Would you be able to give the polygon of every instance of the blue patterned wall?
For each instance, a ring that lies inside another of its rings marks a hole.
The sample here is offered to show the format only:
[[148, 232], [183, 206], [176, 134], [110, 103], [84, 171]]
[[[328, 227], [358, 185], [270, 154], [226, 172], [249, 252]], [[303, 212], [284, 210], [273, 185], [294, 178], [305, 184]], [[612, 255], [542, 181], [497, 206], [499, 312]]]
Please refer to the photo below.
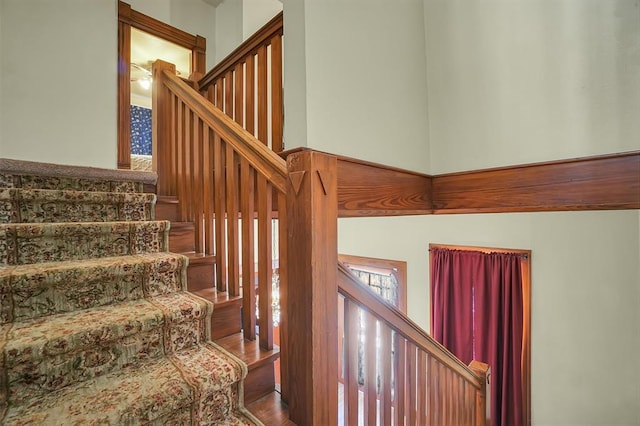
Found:
[[151, 130], [151, 109], [132, 105], [130, 105], [131, 125], [131, 154], [148, 155], [152, 155]]

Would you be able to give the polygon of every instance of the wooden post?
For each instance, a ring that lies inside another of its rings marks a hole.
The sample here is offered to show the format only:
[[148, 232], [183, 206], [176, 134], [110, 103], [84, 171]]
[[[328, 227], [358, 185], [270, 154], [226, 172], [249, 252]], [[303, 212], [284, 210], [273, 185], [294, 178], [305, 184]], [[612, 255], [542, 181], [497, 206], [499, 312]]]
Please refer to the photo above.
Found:
[[157, 195], [175, 195], [170, 188], [172, 187], [171, 180], [177, 178], [174, 176], [169, 176], [169, 162], [173, 160], [169, 157], [171, 138], [171, 123], [172, 119], [171, 115], [169, 92], [163, 83], [163, 72], [166, 70], [175, 74], [176, 69], [175, 65], [161, 60], [156, 60], [152, 66], [152, 78], [153, 82], [152, 99], [152, 169], [158, 172], [157, 191]]
[[481, 389], [476, 392], [476, 421], [475, 426], [487, 426], [491, 425], [491, 415], [490, 380], [491, 370], [490, 365], [474, 360], [470, 363], [469, 367], [481, 380]]
[[337, 160], [334, 156], [312, 151], [304, 151], [289, 155], [287, 162], [289, 181], [287, 196], [287, 234], [288, 256], [286, 267], [288, 272], [287, 305], [287, 348], [288, 399], [290, 419], [297, 424], [330, 426], [337, 424], [338, 381], [337, 298]]

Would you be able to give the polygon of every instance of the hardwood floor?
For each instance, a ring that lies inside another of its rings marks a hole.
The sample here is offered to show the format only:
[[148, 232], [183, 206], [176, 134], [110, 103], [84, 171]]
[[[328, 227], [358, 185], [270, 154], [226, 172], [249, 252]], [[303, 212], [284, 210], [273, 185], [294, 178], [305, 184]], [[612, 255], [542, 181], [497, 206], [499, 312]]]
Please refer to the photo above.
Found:
[[288, 417], [288, 406], [280, 400], [280, 392], [274, 391], [267, 395], [247, 405], [247, 408], [266, 425], [271, 426], [296, 426]]

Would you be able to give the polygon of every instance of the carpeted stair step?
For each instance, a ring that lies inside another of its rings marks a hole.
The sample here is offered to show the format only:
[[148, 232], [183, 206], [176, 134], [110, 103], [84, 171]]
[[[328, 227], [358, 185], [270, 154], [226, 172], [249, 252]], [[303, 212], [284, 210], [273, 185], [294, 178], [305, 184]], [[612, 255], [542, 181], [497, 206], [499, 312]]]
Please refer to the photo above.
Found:
[[2, 188], [0, 192], [0, 223], [85, 222], [131, 221], [154, 220], [155, 194], [149, 193], [116, 193], [92, 191], [27, 189], [17, 188]]
[[147, 221], [143, 222], [105, 222], [26, 224], [0, 224], [0, 264], [11, 265], [58, 261], [75, 260], [167, 251], [169, 221]]
[[0, 267], [0, 323], [25, 320], [37, 317], [81, 310], [143, 298], [161, 295], [186, 289], [185, 267], [188, 261], [187, 257], [178, 254], [162, 252], [149, 254], [81, 260]]
[[155, 173], [105, 169], [90, 167], [74, 166], [0, 158], [0, 188], [48, 189], [57, 190], [67, 190], [113, 192], [143, 192], [145, 185], [153, 185], [158, 177]]
[[3, 326], [2, 352], [7, 379], [11, 386], [8, 399], [14, 403], [41, 396], [66, 386], [117, 370], [144, 360], [180, 351], [207, 339], [209, 335], [209, 316], [213, 307], [205, 300], [186, 292], [181, 292], [156, 297], [125, 302], [87, 310], [16, 322]]
[[96, 424], [129, 425], [133, 424], [172, 425], [241, 425], [260, 424], [260, 422], [244, 410], [242, 400], [238, 398], [239, 382], [247, 373], [242, 364], [212, 343], [203, 343], [168, 356], [146, 361], [133, 368], [127, 368], [58, 390], [32, 400], [23, 405], [10, 406], [3, 425], [63, 425]]

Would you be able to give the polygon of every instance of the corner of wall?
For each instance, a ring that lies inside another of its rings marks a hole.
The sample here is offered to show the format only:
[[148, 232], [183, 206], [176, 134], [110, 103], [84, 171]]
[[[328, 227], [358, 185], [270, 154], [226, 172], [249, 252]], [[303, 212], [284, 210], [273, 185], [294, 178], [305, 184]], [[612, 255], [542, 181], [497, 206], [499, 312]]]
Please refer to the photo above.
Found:
[[286, 149], [308, 145], [307, 136], [307, 77], [306, 54], [306, 25], [305, 0], [283, 0], [284, 17], [287, 24], [286, 35], [283, 40], [284, 46], [284, 73], [283, 80], [285, 110], [284, 115], [284, 143]]

